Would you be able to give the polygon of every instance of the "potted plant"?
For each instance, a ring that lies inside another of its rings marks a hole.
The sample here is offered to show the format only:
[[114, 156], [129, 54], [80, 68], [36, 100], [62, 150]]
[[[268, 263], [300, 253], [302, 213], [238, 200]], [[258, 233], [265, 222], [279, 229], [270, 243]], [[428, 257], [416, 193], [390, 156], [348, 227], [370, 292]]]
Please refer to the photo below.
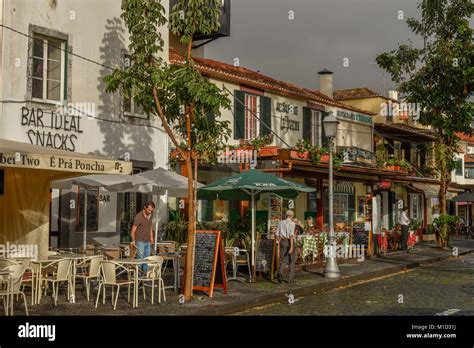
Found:
[[386, 161], [386, 169], [394, 171], [400, 171], [400, 166], [398, 160], [392, 158]]
[[388, 155], [387, 149], [383, 143], [381, 143], [376, 146], [376, 162], [378, 167], [383, 167], [387, 159]]
[[400, 167], [403, 171], [409, 172], [413, 171], [413, 167], [412, 166], [409, 162], [404, 159], [398, 162], [398, 163]]
[[309, 159], [311, 153], [313, 149], [313, 147], [311, 143], [308, 139], [299, 139], [295, 147], [291, 150], [290, 155], [290, 156], [294, 158]]
[[434, 226], [432, 225], [427, 225], [423, 232], [422, 236], [422, 240], [425, 241], [436, 241], [436, 230]]

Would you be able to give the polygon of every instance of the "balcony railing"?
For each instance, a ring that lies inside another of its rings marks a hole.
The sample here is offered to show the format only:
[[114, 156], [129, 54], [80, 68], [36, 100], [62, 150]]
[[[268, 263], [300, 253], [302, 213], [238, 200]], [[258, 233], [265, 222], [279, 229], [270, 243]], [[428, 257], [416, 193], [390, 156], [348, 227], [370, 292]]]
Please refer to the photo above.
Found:
[[338, 151], [342, 153], [344, 163], [357, 162], [367, 163], [368, 164], [375, 165], [376, 161], [376, 157], [374, 153], [357, 147], [346, 147], [338, 146]]

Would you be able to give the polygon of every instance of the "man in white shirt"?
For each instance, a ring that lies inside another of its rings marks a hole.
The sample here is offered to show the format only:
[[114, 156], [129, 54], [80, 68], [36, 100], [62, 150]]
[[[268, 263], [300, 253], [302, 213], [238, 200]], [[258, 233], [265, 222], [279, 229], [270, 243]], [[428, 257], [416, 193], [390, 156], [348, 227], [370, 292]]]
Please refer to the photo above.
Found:
[[402, 212], [400, 216], [401, 234], [401, 246], [402, 250], [407, 250], [408, 232], [410, 221], [409, 217], [408, 216], [408, 208], [404, 207]]
[[277, 274], [277, 279], [280, 284], [282, 281], [282, 275], [287, 263], [289, 263], [289, 278], [288, 283], [294, 283], [294, 279], [296, 255], [296, 249], [294, 241], [295, 229], [296, 224], [293, 222], [294, 212], [291, 210], [287, 210], [286, 215], [286, 219], [280, 222], [278, 228], [276, 235], [278, 241], [280, 245], [280, 266], [279, 270]]

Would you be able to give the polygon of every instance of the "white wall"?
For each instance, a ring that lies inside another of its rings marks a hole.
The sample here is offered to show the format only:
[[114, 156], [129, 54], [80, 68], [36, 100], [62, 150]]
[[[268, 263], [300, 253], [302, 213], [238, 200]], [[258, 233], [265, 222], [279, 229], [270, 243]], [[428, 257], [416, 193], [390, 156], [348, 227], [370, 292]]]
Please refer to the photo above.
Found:
[[[71, 81], [69, 103], [94, 103], [96, 117], [114, 121], [122, 121], [122, 124], [101, 121], [85, 116], [81, 118], [82, 134], [77, 134], [76, 151], [83, 153], [93, 153], [113, 159], [125, 156], [128, 152], [131, 159], [153, 161], [155, 166], [165, 166], [167, 162], [166, 150], [167, 146], [167, 137], [164, 132], [154, 128], [141, 126], [138, 124], [160, 127], [158, 120], [147, 121], [125, 118], [121, 115], [121, 94], [106, 94], [103, 78], [112, 72], [108, 69], [74, 56], [69, 55], [71, 70], [68, 77]], [[5, 10], [3, 18], [4, 24], [24, 33], [28, 33], [30, 24], [49, 29], [55, 30], [68, 35], [68, 45], [72, 47], [74, 53], [108, 66], [114, 67], [121, 64], [122, 52], [128, 46], [128, 35], [121, 17], [120, 0], [76, 0], [58, 1], [55, 9], [51, 8], [48, 0], [4, 0]], [[29, 39], [19, 34], [3, 29], [4, 40], [2, 48], [3, 69], [2, 74], [2, 92], [1, 100], [24, 101], [27, 95], [28, 51]], [[40, 107], [44, 110], [51, 110], [51, 105], [42, 105], [26, 103], [0, 103], [0, 138], [31, 143], [26, 132], [30, 129], [49, 131], [48, 129], [21, 126], [21, 109], [24, 105], [29, 108]], [[163, 58], [168, 59], [168, 31], [163, 28], [161, 32], [165, 40]], [[71, 133], [66, 131], [56, 131], [60, 134]], [[167, 8], [169, 1], [165, 0], [163, 4]]]

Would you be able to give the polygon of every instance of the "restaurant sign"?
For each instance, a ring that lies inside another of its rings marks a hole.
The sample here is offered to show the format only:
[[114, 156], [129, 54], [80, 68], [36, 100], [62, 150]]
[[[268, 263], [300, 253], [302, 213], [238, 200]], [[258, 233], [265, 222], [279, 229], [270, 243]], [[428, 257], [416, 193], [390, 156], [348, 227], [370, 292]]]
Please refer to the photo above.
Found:
[[348, 110], [345, 110], [337, 109], [337, 117], [357, 122], [366, 124], [371, 125], [373, 124], [373, 120], [372, 117], [362, 114]]
[[291, 105], [284, 102], [282, 103], [280, 103], [280, 102], [276, 104], [276, 110], [286, 115], [282, 116], [281, 121], [281, 130], [286, 130], [299, 131], [299, 121], [290, 119], [289, 115], [298, 115], [298, 110], [299, 110], [298, 106]]
[[0, 166], [7, 167], [37, 169], [63, 171], [81, 173], [104, 174], [130, 174], [132, 171], [132, 162], [106, 160], [100, 159], [77, 158], [76, 157], [33, 154], [13, 153], [0, 153]]

